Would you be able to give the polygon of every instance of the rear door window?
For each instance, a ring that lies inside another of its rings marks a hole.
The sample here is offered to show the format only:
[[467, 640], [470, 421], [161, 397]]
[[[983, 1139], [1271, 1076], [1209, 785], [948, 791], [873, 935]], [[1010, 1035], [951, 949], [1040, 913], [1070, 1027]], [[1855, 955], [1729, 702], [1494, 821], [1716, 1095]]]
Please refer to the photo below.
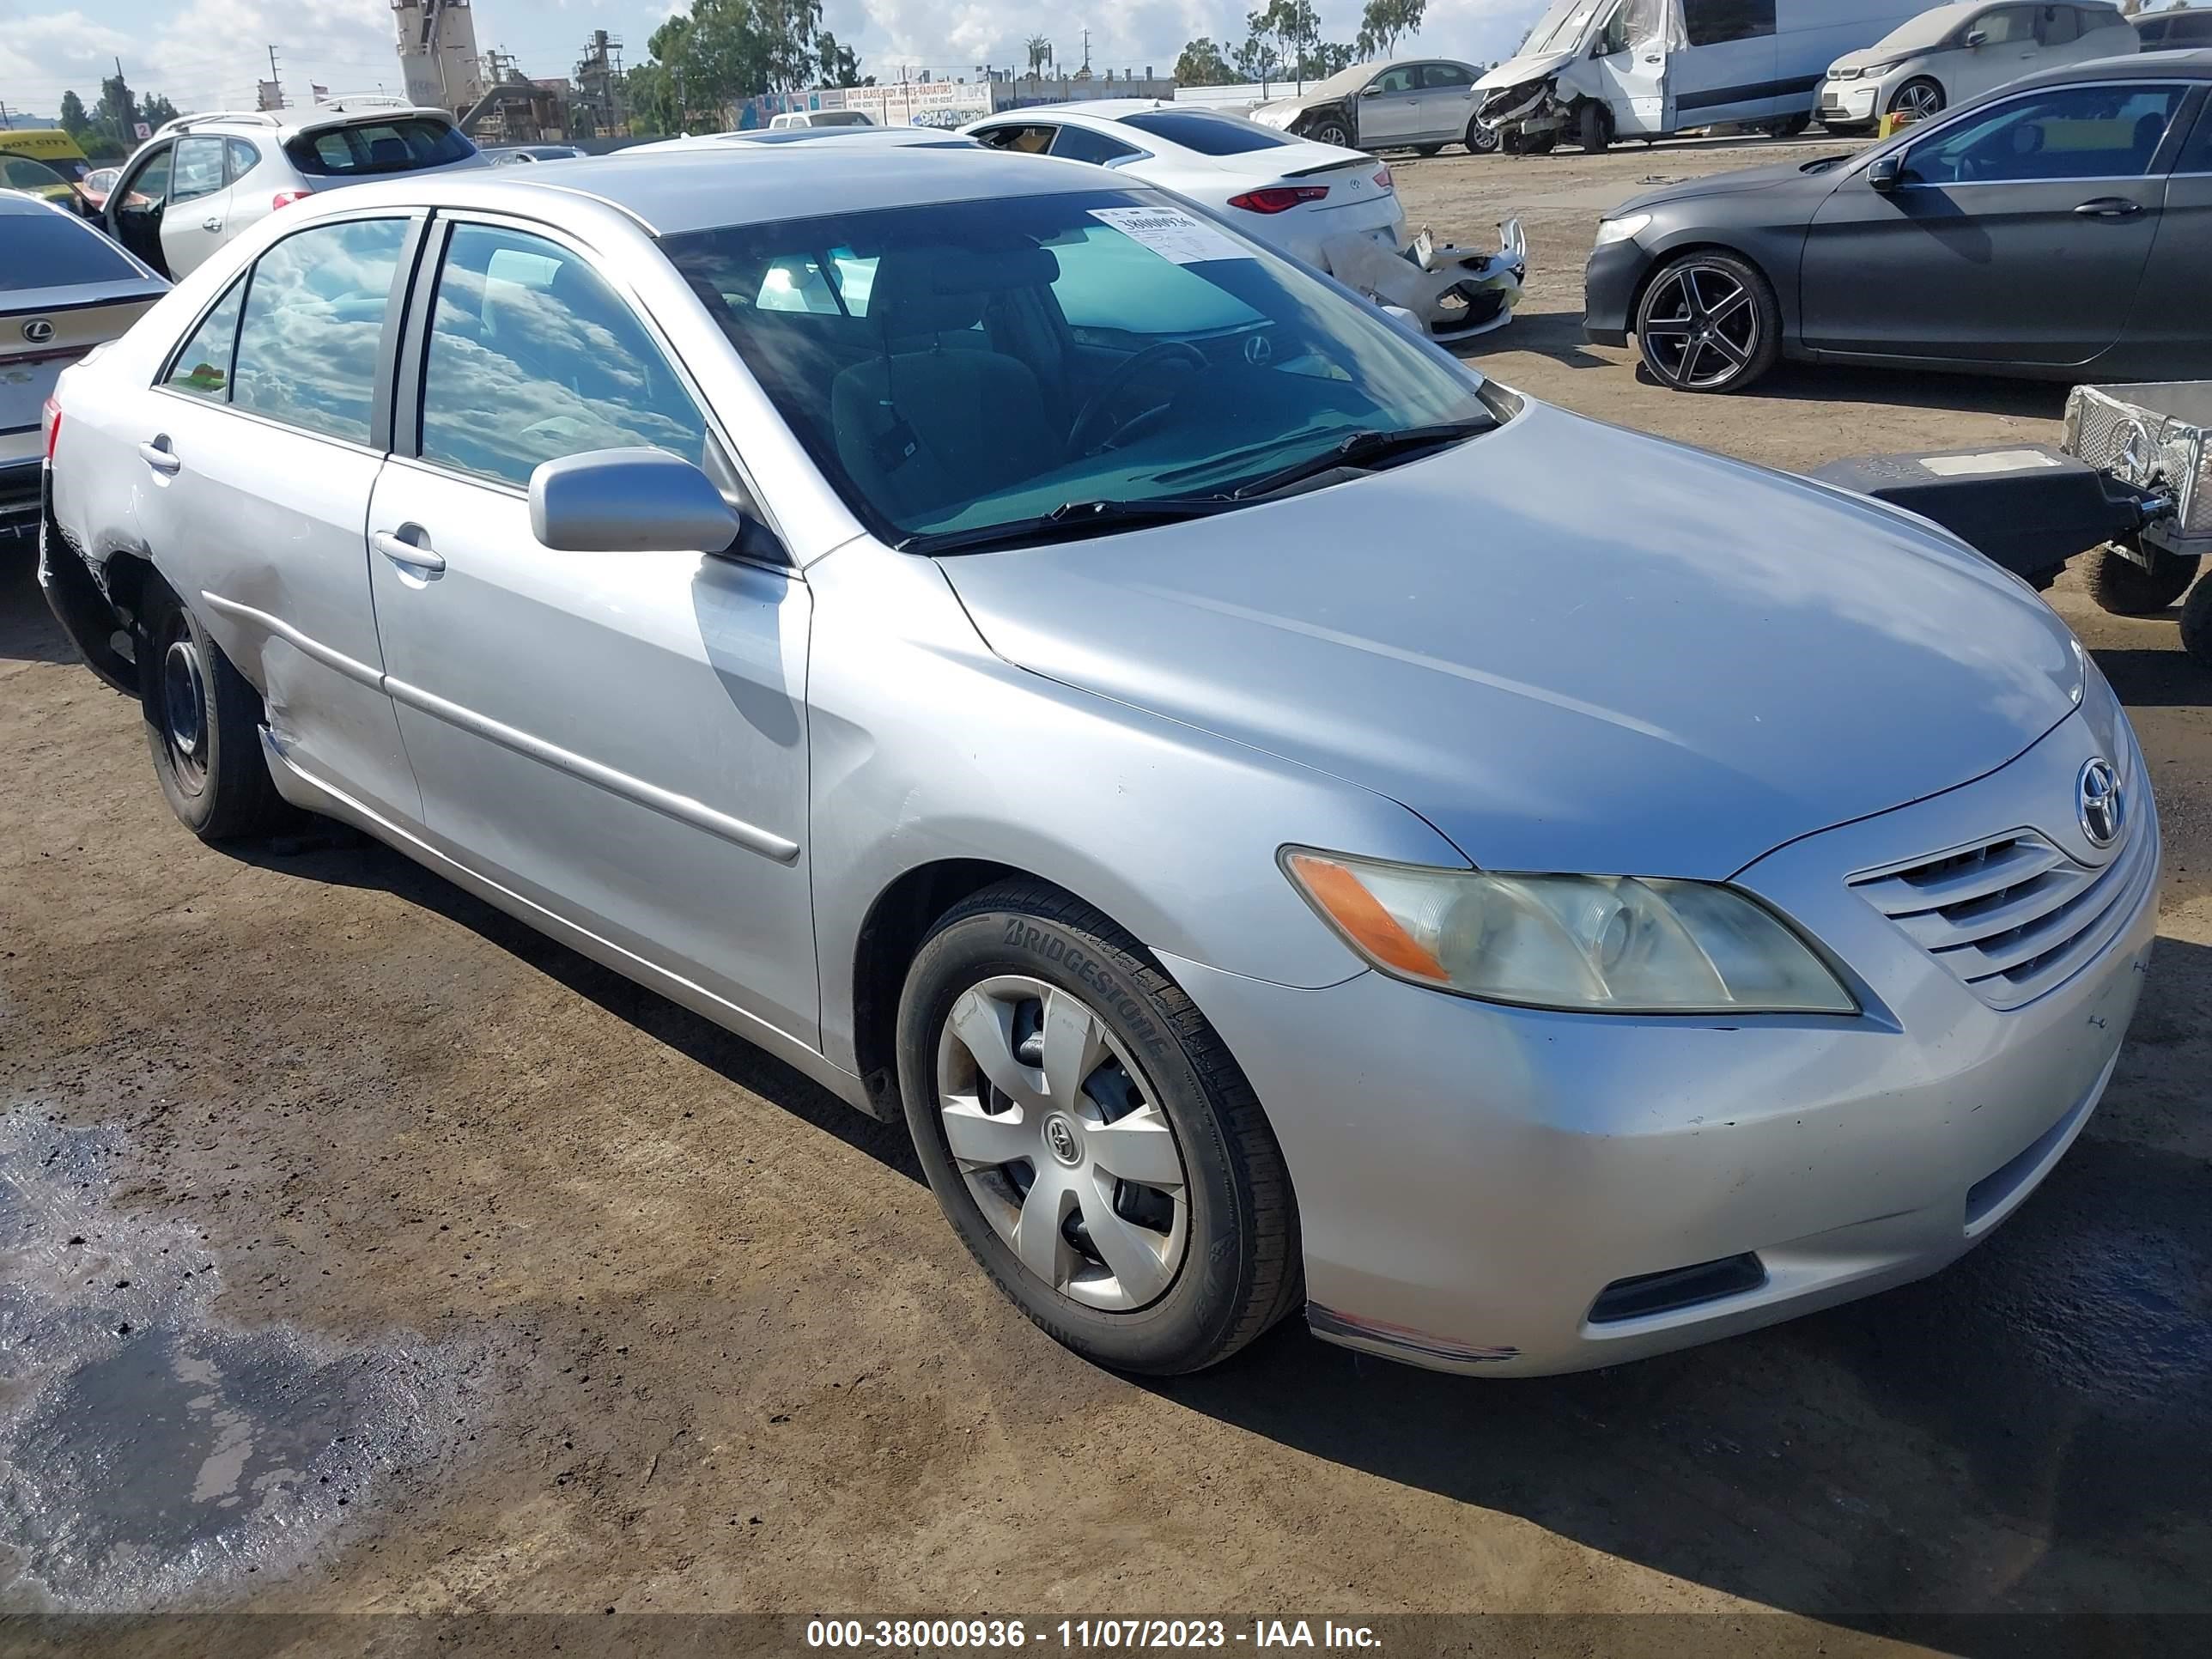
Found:
[[1295, 142], [1256, 123], [1206, 111], [1171, 109], [1137, 112], [1123, 118], [1123, 124], [1143, 132], [1154, 135], [1196, 153], [1216, 156], [1249, 153], [1269, 148], [1285, 147]]
[[1777, 26], [1776, 0], [1686, 0], [1683, 15], [1688, 43], [1694, 47], [1774, 35]]
[[467, 159], [477, 152], [474, 145], [449, 124], [423, 116], [401, 118], [321, 129], [294, 137], [284, 147], [287, 156], [301, 173], [313, 176], [351, 177], [385, 174], [446, 165]]
[[1060, 127], [1049, 151], [1053, 156], [1102, 165], [1133, 157], [1143, 154], [1135, 146], [1082, 127], [1066, 125]]
[[173, 362], [163, 384], [173, 390], [220, 402], [228, 402], [229, 380], [246, 283], [241, 277], [209, 313]]
[[407, 228], [405, 219], [392, 218], [338, 222], [295, 233], [264, 252], [252, 270], [239, 337], [231, 391], [234, 405], [305, 430], [366, 444], [371, 441], [371, 413], [381, 336]]

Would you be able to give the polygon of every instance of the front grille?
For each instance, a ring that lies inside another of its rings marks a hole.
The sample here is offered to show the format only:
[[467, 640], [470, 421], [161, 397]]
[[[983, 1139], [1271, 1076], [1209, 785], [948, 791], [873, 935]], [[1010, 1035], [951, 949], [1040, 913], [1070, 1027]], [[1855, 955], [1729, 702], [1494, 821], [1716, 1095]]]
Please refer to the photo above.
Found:
[[2130, 826], [2128, 841], [2111, 862], [2099, 868], [2078, 863], [2039, 834], [2028, 830], [1903, 866], [1850, 877], [1850, 885], [1994, 1008], [2014, 1009], [2056, 988], [2098, 956], [2126, 926], [2155, 870], [2155, 837]]

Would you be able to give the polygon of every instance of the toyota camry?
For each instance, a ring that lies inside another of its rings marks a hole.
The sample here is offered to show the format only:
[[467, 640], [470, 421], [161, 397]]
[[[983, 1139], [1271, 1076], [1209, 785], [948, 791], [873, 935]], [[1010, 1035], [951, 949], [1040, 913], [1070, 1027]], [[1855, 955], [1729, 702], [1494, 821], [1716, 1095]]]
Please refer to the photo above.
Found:
[[548, 933], [738, 1032], [911, 1135], [943, 1211], [983, 1268], [1047, 1332], [1097, 1362], [1146, 1373], [1206, 1366], [1295, 1312], [1331, 1341], [1482, 1375], [1573, 1370], [1736, 1333], [1933, 1272], [2001, 1224], [2067, 1151], [2110, 1078], [2150, 949], [2160, 843], [2143, 763], [2114, 695], [2064, 626], [2028, 589], [1924, 522], [1865, 500], [1571, 416], [1485, 379], [1309, 270], [1134, 180], [974, 147], [725, 146], [536, 168], [410, 175], [302, 201], [209, 258], [118, 343], [64, 373], [46, 416], [42, 582], [88, 663], [142, 705], [154, 775], [179, 818], [210, 842], [258, 836], [304, 810], [351, 823]]

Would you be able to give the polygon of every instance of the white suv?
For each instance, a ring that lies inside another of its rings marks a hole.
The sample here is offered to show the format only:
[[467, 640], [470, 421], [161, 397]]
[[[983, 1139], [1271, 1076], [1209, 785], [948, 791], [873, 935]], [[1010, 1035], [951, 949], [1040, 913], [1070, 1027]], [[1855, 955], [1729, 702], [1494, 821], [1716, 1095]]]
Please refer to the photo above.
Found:
[[402, 172], [483, 166], [485, 159], [444, 111], [414, 106], [403, 99], [371, 95], [334, 99], [303, 111], [196, 113], [166, 123], [132, 156], [106, 201], [106, 222], [110, 233], [139, 258], [174, 279], [183, 276], [231, 239], [269, 214], [313, 191]]

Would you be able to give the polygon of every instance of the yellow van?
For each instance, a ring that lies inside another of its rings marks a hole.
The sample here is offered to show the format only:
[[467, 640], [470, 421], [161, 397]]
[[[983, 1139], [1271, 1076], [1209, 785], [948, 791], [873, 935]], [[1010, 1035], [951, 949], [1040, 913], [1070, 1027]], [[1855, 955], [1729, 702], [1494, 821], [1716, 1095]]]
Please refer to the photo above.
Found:
[[[77, 187], [91, 171], [89, 161], [73, 137], [61, 129], [0, 130], [0, 187], [21, 190], [73, 209], [80, 207]], [[21, 161], [40, 165], [17, 167], [9, 163]]]

